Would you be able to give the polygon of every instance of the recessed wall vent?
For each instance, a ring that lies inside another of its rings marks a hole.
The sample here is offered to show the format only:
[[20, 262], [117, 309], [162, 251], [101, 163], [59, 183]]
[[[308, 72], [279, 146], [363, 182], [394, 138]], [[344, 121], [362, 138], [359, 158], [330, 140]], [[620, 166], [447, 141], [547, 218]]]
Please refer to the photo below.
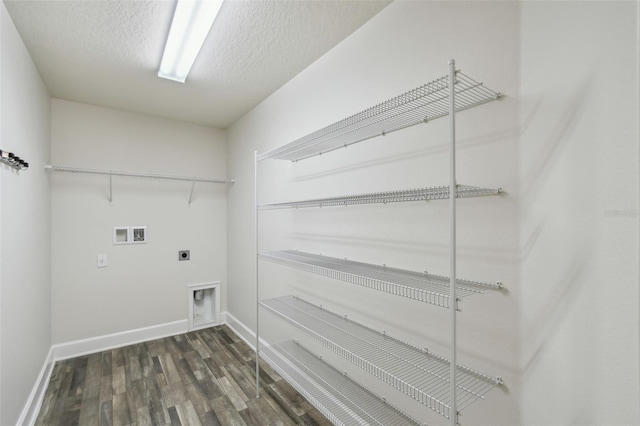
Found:
[[188, 311], [189, 331], [210, 327], [221, 323], [220, 302], [220, 280], [215, 282], [200, 284], [192, 284], [188, 285]]
[[133, 226], [135, 227], [131, 227], [132, 233], [132, 243], [146, 243], [147, 232], [146, 231], [146, 226]]

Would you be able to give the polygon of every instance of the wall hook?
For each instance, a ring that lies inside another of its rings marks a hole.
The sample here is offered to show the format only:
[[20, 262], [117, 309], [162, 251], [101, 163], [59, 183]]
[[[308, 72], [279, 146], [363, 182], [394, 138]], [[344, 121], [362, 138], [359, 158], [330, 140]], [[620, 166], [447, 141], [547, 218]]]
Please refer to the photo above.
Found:
[[0, 149], [0, 162], [8, 165], [18, 170], [26, 169], [29, 167], [29, 163], [17, 156], [13, 153], [6, 151]]

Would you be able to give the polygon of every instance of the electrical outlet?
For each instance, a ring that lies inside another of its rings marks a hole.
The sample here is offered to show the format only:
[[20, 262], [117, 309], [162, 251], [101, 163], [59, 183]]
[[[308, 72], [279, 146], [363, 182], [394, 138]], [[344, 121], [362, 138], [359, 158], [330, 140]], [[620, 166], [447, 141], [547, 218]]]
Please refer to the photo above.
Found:
[[108, 266], [107, 259], [107, 255], [105, 254], [98, 254], [97, 257], [97, 267], [99, 268], [103, 268]]

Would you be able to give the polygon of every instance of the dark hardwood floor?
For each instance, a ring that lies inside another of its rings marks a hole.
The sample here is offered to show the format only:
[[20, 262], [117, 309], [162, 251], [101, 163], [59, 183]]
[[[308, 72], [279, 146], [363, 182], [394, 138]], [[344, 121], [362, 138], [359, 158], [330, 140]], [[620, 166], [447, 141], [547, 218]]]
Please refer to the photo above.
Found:
[[52, 375], [36, 425], [223, 425], [293, 425], [298, 424], [327, 426], [331, 424], [286, 382], [266, 364], [261, 362], [261, 398], [255, 396], [255, 353], [226, 326], [219, 326], [57, 362], [54, 367]]

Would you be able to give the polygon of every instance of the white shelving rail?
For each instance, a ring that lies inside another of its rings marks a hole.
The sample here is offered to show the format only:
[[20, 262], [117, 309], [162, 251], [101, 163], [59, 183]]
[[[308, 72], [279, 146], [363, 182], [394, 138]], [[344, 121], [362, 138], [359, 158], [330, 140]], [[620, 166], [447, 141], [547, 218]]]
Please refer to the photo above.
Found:
[[351, 380], [347, 376], [333, 368], [308, 351], [297, 342], [289, 341], [263, 348], [262, 355], [265, 360], [328, 418], [335, 425], [356, 426], [367, 425], [386, 426], [390, 425], [419, 426], [419, 422], [387, 404], [385, 400], [374, 395], [364, 388]]
[[[450, 186], [435, 186], [431, 187], [390, 191], [324, 198], [259, 204], [257, 209], [261, 210], [310, 208], [317, 207], [350, 206], [351, 205], [374, 204], [383, 204], [399, 202], [441, 200], [442, 199], [448, 199], [450, 195]], [[483, 196], [484, 195], [497, 195], [502, 192], [502, 188], [486, 188], [464, 185], [457, 185], [456, 192], [456, 198]]]
[[376, 137], [385, 135], [411, 126], [428, 122], [449, 115], [450, 85], [455, 93], [455, 113], [501, 98], [501, 94], [493, 91], [459, 71], [454, 71], [454, 85], [449, 84], [451, 76], [447, 75], [360, 112], [283, 146], [257, 155], [257, 160], [278, 159], [297, 161], [319, 155]]
[[[447, 418], [450, 418], [453, 402], [448, 388], [450, 365], [448, 360], [351, 320], [346, 316], [338, 315], [293, 296], [286, 296], [260, 301], [262, 307], [303, 331], [317, 342], [391, 386]], [[460, 410], [479, 398], [502, 381], [498, 378], [492, 378], [459, 364], [456, 369], [456, 386], [459, 393], [458, 403]]]
[[63, 172], [79, 174], [87, 174], [104, 175], [109, 176], [109, 203], [113, 202], [113, 176], [129, 177], [166, 180], [183, 181], [187, 181], [192, 183], [188, 204], [191, 205], [194, 190], [196, 182], [226, 184], [235, 183], [235, 179], [197, 176], [192, 176], [174, 175], [142, 172], [115, 170], [109, 170], [86, 168], [50, 165], [45, 165], [45, 169], [55, 172]]
[[[389, 267], [385, 265], [377, 265], [291, 250], [285, 250], [259, 253], [259, 259], [264, 260], [364, 287], [446, 308], [450, 307], [449, 288], [450, 277], [434, 275], [427, 272], [418, 272]], [[488, 283], [476, 281], [456, 279], [457, 293], [458, 299], [475, 294], [481, 294], [488, 290], [496, 290], [502, 288], [502, 282]]]
[[[256, 361], [262, 357], [336, 425], [356, 424], [375, 425], [420, 424], [387, 403], [344, 375], [337, 372], [296, 343], [289, 342], [260, 348], [260, 308], [300, 329], [314, 340], [379, 379], [445, 417], [455, 426], [460, 411], [503, 382], [500, 378], [489, 376], [457, 364], [456, 314], [459, 300], [468, 296], [502, 288], [502, 284], [459, 279], [456, 275], [456, 198], [497, 195], [501, 193], [501, 188], [485, 188], [458, 184], [456, 178], [455, 116], [458, 112], [499, 99], [503, 96], [455, 69], [455, 62], [450, 60], [448, 74], [278, 148], [255, 155], [256, 321]], [[337, 258], [291, 250], [259, 252], [258, 219], [261, 210], [290, 209], [437, 200], [449, 199], [450, 241], [450, 273], [448, 277]], [[269, 159], [299, 161], [445, 116], [449, 116], [449, 134], [450, 168], [448, 185], [391, 191], [259, 204], [257, 171], [259, 162]], [[450, 311], [450, 358], [446, 359], [331, 312], [293, 296], [287, 296], [266, 300], [260, 300], [260, 261], [268, 261], [311, 273], [445, 308]], [[259, 394], [259, 362], [256, 362], [256, 390]], [[372, 407], [381, 407], [390, 411], [380, 412]]]

